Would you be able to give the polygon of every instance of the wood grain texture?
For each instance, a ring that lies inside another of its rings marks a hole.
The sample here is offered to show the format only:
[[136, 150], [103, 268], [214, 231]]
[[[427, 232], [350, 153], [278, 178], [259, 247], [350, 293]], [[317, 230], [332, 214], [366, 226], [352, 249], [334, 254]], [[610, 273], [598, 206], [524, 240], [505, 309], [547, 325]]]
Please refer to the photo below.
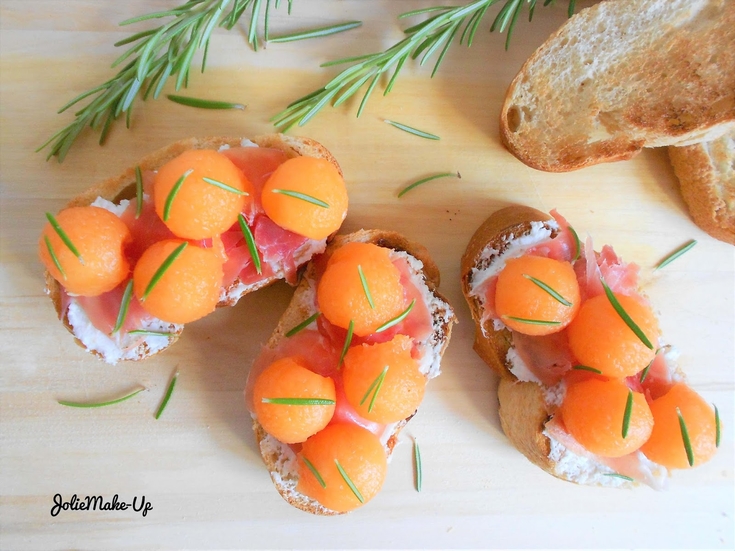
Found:
[[[454, 45], [434, 80], [429, 66], [407, 65], [390, 95], [375, 94], [360, 119], [355, 119], [356, 103], [325, 111], [293, 134], [312, 137], [328, 147], [345, 171], [351, 206], [343, 231], [377, 227], [397, 231], [425, 245], [441, 269], [441, 291], [454, 306], [460, 321], [443, 361], [443, 375], [432, 382], [423, 405], [395, 451], [384, 490], [365, 508], [340, 518], [316, 518], [288, 506], [275, 491], [259, 457], [242, 396], [249, 365], [288, 304], [292, 290], [281, 284], [248, 296], [236, 306], [189, 325], [177, 345], [142, 364], [111, 367], [80, 350], [58, 321], [46, 296], [35, 248], [46, 210], [55, 212], [85, 188], [116, 174], [158, 147], [189, 136], [265, 134], [273, 130], [268, 119], [291, 101], [324, 84], [337, 70], [317, 67], [328, 59], [381, 50], [402, 37], [396, 15], [428, 4], [418, 0], [296, 0], [290, 18], [282, 6], [271, 22], [272, 34], [357, 19], [365, 23], [358, 30], [317, 40], [272, 45], [254, 54], [239, 33], [215, 32], [206, 74], [193, 74], [187, 95], [246, 103], [245, 112], [206, 112], [159, 100], [136, 106], [132, 130], [115, 127], [105, 148], [97, 147], [97, 135], [84, 134], [61, 166], [33, 150], [70, 118], [54, 112], [70, 98], [112, 76], [113, 43], [129, 33], [116, 24], [126, 18], [179, 4], [168, 0], [4, 0], [0, 5], [0, 479], [0, 549], [80, 548], [97, 549], [306, 547], [310, 548], [625, 547], [733, 548], [734, 542], [733, 441], [735, 380], [735, 250], [700, 231], [688, 216], [665, 151], [646, 151], [633, 160], [587, 168], [570, 174], [544, 174], [522, 165], [500, 145], [497, 120], [506, 88], [526, 58], [565, 18], [566, 3], [536, 10], [533, 23], [519, 20], [509, 52], [503, 51], [504, 36], [486, 33], [491, 21], [486, 19], [471, 50]], [[497, 413], [497, 378], [472, 350], [473, 325], [460, 291], [460, 257], [474, 231], [492, 211], [516, 202], [546, 211], [557, 207], [583, 237], [593, 235], [596, 245], [612, 244], [623, 258], [643, 266], [645, 291], [653, 301], [666, 339], [681, 350], [680, 362], [696, 390], [718, 405], [724, 422], [723, 443], [714, 461], [697, 469], [675, 474], [667, 493], [583, 488], [554, 479], [527, 461], [503, 436]], [[130, 511], [64, 511], [54, 518], [49, 514], [55, 494], [147, 499], [154, 507], [146, 516]], [[78, 410], [57, 405], [56, 399], [98, 399], [121, 394], [141, 383], [149, 389], [129, 401], [103, 410]], [[420, 439], [423, 464], [423, 492], [413, 490], [411, 435]], [[662, 271], [650, 270], [663, 256], [693, 237], [700, 244]], [[396, 199], [401, 188], [426, 175], [457, 170], [463, 178], [431, 181]], [[383, 119], [395, 120], [441, 136], [441, 141], [424, 140], [390, 127]], [[153, 417], [174, 369], [180, 372], [176, 389], [161, 420]]]

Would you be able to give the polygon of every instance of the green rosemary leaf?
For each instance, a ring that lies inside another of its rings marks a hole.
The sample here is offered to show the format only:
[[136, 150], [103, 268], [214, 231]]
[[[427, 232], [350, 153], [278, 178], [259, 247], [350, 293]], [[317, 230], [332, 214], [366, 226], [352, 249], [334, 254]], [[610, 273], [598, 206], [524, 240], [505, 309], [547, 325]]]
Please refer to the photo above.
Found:
[[176, 384], [179, 373], [180, 372], [176, 371], [170, 381], [163, 399], [155, 415], [155, 419], [158, 420], [165, 409], [170, 399]]
[[400, 198], [401, 197], [411, 190], [421, 185], [430, 181], [442, 178], [449, 177], [456, 177], [461, 179], [461, 176], [459, 172], [447, 172], [445, 173], [437, 174], [419, 180], [411, 184], [404, 188], [399, 192], [397, 197]]
[[373, 394], [368, 409], [368, 413], [372, 412], [375, 402], [377, 396], [382, 386], [389, 367], [387, 364], [381, 372], [371, 384], [367, 390], [363, 397], [359, 403], [359, 405], [363, 405], [366, 400], [371, 393]]
[[46, 217], [49, 222], [54, 230], [66, 246], [77, 258], [82, 265], [84, 265], [83, 259], [80, 253], [64, 230], [62, 229], [60, 225], [56, 219], [50, 212], [46, 212]]
[[404, 64], [408, 58], [408, 56], [403, 56], [399, 61], [390, 80], [389, 81], [384, 91], [384, 96], [388, 94], [392, 89], [397, 78]]
[[127, 400], [142, 392], [146, 388], [140, 388], [132, 392], [119, 398], [107, 401], [99, 402], [78, 402], [62, 400], [58, 400], [58, 404], [70, 407], [83, 408], [90, 408], [103, 407], [116, 404]]
[[354, 321], [350, 320], [348, 327], [346, 338], [343, 347], [338, 364], [338, 367], [342, 365], [345, 356], [350, 346], [352, 340], [354, 329]]
[[396, 325], [405, 319], [409, 314], [415, 305], [416, 299], [413, 299], [409, 306], [400, 314], [382, 325], [375, 330], [376, 334]]
[[371, 309], [375, 309], [375, 306], [368, 284], [363, 271], [361, 265], [358, 265], [357, 269], [360, 279], [362, 287]]
[[171, 94], [165, 96], [170, 100], [176, 103], [187, 106], [205, 109], [220, 110], [235, 109], [244, 110], [246, 106], [240, 103], [236, 103], [223, 101], [202, 99]]
[[152, 336], [161, 337], [165, 337], [170, 338], [176, 336], [174, 333], [169, 333], [142, 329], [140, 330], [132, 330], [127, 333], [130, 335]]
[[574, 14], [576, 4], [576, 0], [569, 0], [568, 9], [568, 17], [572, 17]]
[[619, 478], [630, 482], [634, 482], [634, 479], [625, 475], [624, 475], [617, 473], [603, 473], [604, 476], [614, 477], [615, 478]]
[[318, 28], [291, 34], [283, 35], [271, 38], [269, 42], [276, 43], [280, 43], [325, 36], [331, 35], [353, 29], [362, 25], [362, 21], [352, 21], [331, 26]]
[[678, 258], [691, 249], [698, 243], [693, 239], [688, 242], [674, 251], [668, 255], [663, 259], [655, 266], [654, 270], [658, 270], [666, 266]]
[[208, 177], [203, 177], [202, 180], [207, 183], [224, 190], [237, 195], [244, 196], [250, 195], [247, 192], [240, 190], [222, 182]]
[[185, 249], [189, 245], [188, 241], [184, 241], [167, 257], [155, 273], [149, 282], [141, 298], [140, 297], [141, 302], [145, 301], [147, 297], [159, 282], [162, 277], [172, 264]]
[[336, 107], [340, 105], [352, 96], [372, 75], [370, 74], [366, 74], [357, 80], [335, 100], [333, 106]]
[[622, 430], [621, 434], [624, 439], [626, 438], [629, 430], [630, 420], [632, 414], [633, 402], [633, 391], [629, 389], [622, 424]]
[[271, 1], [267, 0], [266, 5], [264, 23], [264, 41], [268, 43], [270, 34], [269, 31], [269, 16]]
[[508, 319], [522, 323], [533, 325], [547, 325], [552, 326], [559, 325], [562, 323], [558, 321], [538, 320], [519, 317], [513, 316], [505, 315], [501, 317], [504, 319]]
[[253, 235], [244, 217], [241, 212], [238, 216], [239, 224], [247, 245], [251, 257], [257, 273], [258, 274], [262, 274], [262, 266], [260, 258]]
[[577, 233], [572, 226], [567, 226], [574, 238], [575, 242], [575, 254], [571, 262], [576, 262], [580, 257], [582, 249], [581, 242]]
[[414, 455], [415, 477], [415, 487], [417, 492], [421, 492], [422, 486], [422, 466], [421, 455], [418, 442], [414, 437]]
[[377, 54], [363, 54], [365, 55], [354, 56], [345, 58], [341, 58], [336, 60], [330, 61], [320, 64], [322, 68], [333, 66], [346, 63], [351, 63], [371, 58]]
[[132, 296], [133, 292], [133, 281], [131, 278], [126, 287], [121, 300], [121, 304], [119, 310], [116, 322], [111, 334], [117, 333], [122, 327], [126, 318]]
[[262, 398], [262, 403], [282, 405], [312, 406], [331, 405], [335, 405], [335, 400], [319, 398], [283, 398], [280, 397], [276, 398]]
[[153, 29], [145, 30], [134, 34], [113, 44], [116, 47], [118, 47], [129, 44], [138, 40], [145, 37], [150, 36], [156, 33], [158, 29], [154, 27]]
[[335, 459], [335, 463], [338, 470], [343, 479], [360, 503], [364, 503], [364, 499], [362, 495], [358, 489], [348, 475], [337, 459]]
[[516, 24], [518, 18], [520, 14], [523, 0], [517, 0], [517, 7], [514, 11], [508, 27], [508, 31], [506, 35], [505, 48], [506, 52], [508, 50], [513, 30]]
[[576, 365], [572, 367], [572, 369], [577, 370], [582, 370], [591, 372], [602, 375], [602, 371], [596, 368], [584, 365]]
[[528, 279], [551, 296], [553, 298], [560, 303], [569, 308], [573, 304], [562, 296], [556, 291], [547, 284], [540, 280], [534, 277], [527, 274], [522, 274], [524, 278]]
[[380, 72], [375, 74], [375, 75], [361, 101], [358, 109], [356, 114], [356, 118], [360, 117], [367, 103], [368, 98], [369, 98], [378, 82], [380, 76]]
[[320, 312], [316, 312], [300, 323], [285, 333], [285, 337], [291, 337], [298, 333], [313, 323], [320, 316]]
[[136, 211], [135, 218], [138, 219], [142, 213], [143, 203], [143, 183], [141, 170], [139, 165], [135, 167], [136, 187]]
[[284, 195], [304, 201], [315, 205], [324, 208], [328, 208], [331, 206], [329, 204], [319, 199], [307, 194], [300, 192], [291, 190], [279, 189], [271, 189], [272, 192]]
[[437, 60], [430, 76], [430, 79], [434, 77], [445, 57], [453, 41], [460, 26], [461, 21], [458, 21], [455, 25], [452, 31], [449, 35], [445, 45], [437, 59]]
[[649, 371], [652, 365], [655, 360], [655, 355], [654, 357], [646, 366], [642, 371], [639, 380], [640, 383], [643, 383], [647, 377]]
[[306, 457], [302, 455], [301, 458], [307, 467], [312, 473], [322, 487], [322, 488], [326, 488], [327, 486], [324, 480], [320, 474], [314, 466]]
[[715, 413], [715, 427], [716, 431], [715, 440], [716, 446], [718, 449], [720, 445], [721, 433], [721, 427], [719, 411], [716, 405], [713, 404]]
[[411, 134], [421, 137], [433, 140], [438, 140], [441, 138], [438, 136], [406, 125], [387, 119], [383, 121], [388, 124]]
[[257, 47], [257, 36], [256, 34], [258, 18], [261, 4], [261, 0], [253, 0], [252, 15], [248, 31], [248, 42], [256, 47]]
[[44, 236], [44, 240], [48, 251], [56, 267], [64, 279], [66, 280], [67, 276], [61, 265], [59, 260], [53, 249], [50, 241], [48, 236]]
[[679, 422], [682, 439], [685, 449], [689, 466], [694, 466], [694, 456], [688, 431], [685, 421], [681, 412], [677, 406], [676, 410]]
[[174, 200], [185, 180], [193, 171], [193, 169], [190, 169], [185, 172], [182, 175], [176, 182], [170, 191], [165, 202], [164, 208], [163, 219], [164, 222], [167, 222], [170, 216], [170, 213], [172, 206]]
[[646, 347], [652, 350], [655, 349], [653, 345], [643, 332], [627, 313], [617, 299], [602, 277], [601, 281], [606, 295], [611, 304], [618, 314], [625, 322], [628, 326], [636, 335]]
[[403, 13], [398, 16], [398, 19], [408, 18], [413, 16], [431, 12], [438, 11], [448, 11], [454, 8], [451, 6], [436, 6], [434, 7], [425, 8], [421, 9], [418, 9], [408, 12]]

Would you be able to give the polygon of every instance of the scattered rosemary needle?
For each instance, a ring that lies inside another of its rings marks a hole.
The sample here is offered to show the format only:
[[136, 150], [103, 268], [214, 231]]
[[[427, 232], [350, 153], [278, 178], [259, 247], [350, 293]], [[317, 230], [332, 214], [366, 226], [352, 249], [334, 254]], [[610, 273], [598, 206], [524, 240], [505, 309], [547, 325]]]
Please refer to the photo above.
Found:
[[122, 327], [125, 321], [129, 307], [133, 292], [133, 281], [131, 278], [126, 287], [121, 300], [121, 303], [115, 325], [112, 331], [112, 334], [118, 333]]
[[261, 399], [262, 403], [285, 405], [309, 406], [322, 405], [334, 405], [336, 400], [320, 398], [295, 398], [283, 397], [267, 398], [265, 397]]
[[363, 25], [361, 21], [351, 21], [330, 26], [317, 28], [299, 32], [272, 37], [268, 38], [268, 42], [275, 43], [281, 43], [326, 36], [346, 31]]
[[629, 389], [622, 424], [622, 429], [621, 433], [623, 438], [627, 438], [627, 434], [628, 434], [633, 405], [633, 391]]
[[243, 110], [247, 107], [240, 103], [236, 103], [223, 101], [203, 99], [171, 94], [167, 94], [167, 98], [171, 101], [186, 106], [205, 109], [220, 110], [230, 110], [234, 109]]
[[78, 402], [62, 400], [58, 400], [58, 404], [70, 407], [83, 408], [90, 408], [103, 407], [116, 404], [127, 400], [147, 389], [142, 387], [134, 391], [119, 398], [107, 401], [99, 402]]
[[306, 457], [302, 455], [301, 457], [304, 463], [307, 467], [312, 473], [322, 487], [322, 488], [326, 488], [327, 486], [323, 478], [318, 471], [314, 466]]
[[362, 495], [356, 486], [350, 478], [338, 460], [335, 459], [335, 463], [338, 470], [343, 479], [360, 503], [364, 503], [364, 499]]
[[80, 253], [64, 230], [62, 229], [60, 225], [56, 219], [50, 212], [46, 212], [46, 217], [49, 222], [54, 230], [62, 241], [66, 246], [78, 259], [81, 264], [84, 265], [83, 259]]
[[602, 371], [598, 369], [589, 366], [583, 365], [576, 365], [572, 367], [572, 369], [577, 370], [582, 370], [587, 371], [598, 374], [602, 374]]
[[363, 397], [359, 403], [359, 405], [363, 405], [366, 400], [371, 393], [373, 394], [368, 409], [368, 413], [372, 412], [375, 402], [377, 396], [382, 386], [389, 367], [387, 364], [381, 372], [371, 384], [367, 390]]
[[505, 315], [501, 318], [511, 320], [532, 325], [547, 325], [552, 326], [562, 324], [559, 321], [541, 320], [525, 318], [507, 315]]
[[643, 332], [625, 310], [614, 295], [612, 291], [602, 278], [601, 282], [606, 295], [611, 304], [618, 314], [647, 348], [654, 350], [654, 346]]
[[676, 410], [679, 422], [682, 439], [685, 449], [689, 466], [694, 466], [694, 456], [688, 431], [685, 421], [681, 412], [677, 406]]
[[127, 333], [133, 335], [149, 336], [164, 337], [170, 338], [176, 336], [174, 333], [162, 332], [142, 329], [140, 330], [132, 330]]
[[136, 211], [135, 218], [138, 219], [142, 213], [143, 203], [143, 181], [140, 166], [135, 166], [136, 186]]
[[654, 270], [658, 270], [666, 266], [678, 258], [691, 249], [698, 243], [693, 239], [688, 242], [674, 251], [668, 255], [663, 259], [655, 266]]
[[366, 278], [362, 269], [361, 265], [358, 265], [357, 268], [363, 290], [367, 300], [371, 308], [374, 309], [375, 307], [374, 301], [369, 288]]
[[189, 241], [184, 241], [167, 257], [152, 277], [147, 286], [140, 300], [143, 302], [158, 283], [170, 266], [189, 244]]
[[329, 208], [329, 204], [319, 199], [307, 194], [292, 190], [276, 189], [272, 189], [271, 192], [280, 194], [288, 196], [294, 198], [299, 199], [323, 208]]
[[234, 194], [244, 196], [250, 195], [246, 192], [233, 187], [220, 181], [210, 178], [206, 177], [202, 177], [202, 181], [219, 188]]
[[285, 333], [285, 337], [291, 337], [298, 333], [313, 323], [320, 316], [320, 312], [317, 312], [312, 315]]
[[162, 401], [155, 415], [155, 419], [158, 420], [166, 407], [170, 399], [176, 384], [179, 373], [177, 370], [172, 377], [168, 386], [166, 392]]
[[566, 299], [551, 287], [547, 284], [540, 280], [534, 277], [527, 274], [522, 274], [524, 278], [528, 279], [547, 293], [553, 298], [560, 303], [568, 307], [572, 306], [572, 303]]
[[340, 357], [339, 361], [338, 366], [341, 366], [344, 360], [344, 358], [348, 350], [352, 340], [354, 329], [354, 320], [350, 320], [345, 341]]
[[581, 242], [577, 233], [572, 226], [566, 226], [569, 230], [574, 238], [575, 242], [575, 254], [572, 260], [572, 264], [577, 261], [581, 255], [582, 248], [581, 246]]
[[194, 170], [190, 169], [185, 171], [182, 175], [176, 182], [170, 191], [165, 202], [163, 216], [163, 220], [164, 222], [168, 221], [173, 202], [183, 184], [186, 179]]
[[382, 332], [391, 327], [398, 324], [406, 318], [412, 310], [415, 304], [416, 300], [414, 298], [407, 308], [400, 314], [382, 325], [375, 330], [376, 333]]
[[719, 448], [720, 444], [721, 434], [721, 426], [719, 412], [717, 406], [713, 404], [715, 413], [715, 427], [716, 431], [715, 440], [716, 448]]
[[418, 442], [416, 438], [413, 439], [414, 447], [414, 456], [415, 478], [415, 487], [417, 492], [421, 492], [422, 486], [422, 466], [421, 455]]
[[54, 250], [48, 236], [44, 236], [44, 240], [48, 251], [56, 267], [62, 276], [65, 281], [67, 278], [66, 274]]
[[619, 478], [630, 482], [634, 482], [634, 479], [628, 476], [617, 473], [604, 473], [604, 476]]
[[456, 177], [461, 179], [461, 174], [458, 172], [447, 172], [430, 176], [419, 180], [409, 185], [401, 190], [398, 194], [398, 199], [404, 195], [409, 191], [419, 186], [420, 185], [428, 182], [434, 180], [447, 177]]
[[394, 127], [404, 131], [411, 134], [424, 138], [434, 140], [440, 140], [439, 136], [411, 127], [401, 123], [386, 119], [384, 122]]
[[257, 274], [262, 274], [262, 266], [260, 258], [253, 235], [244, 217], [241, 212], [238, 216], [239, 224], [255, 267]]
[[654, 357], [646, 366], [642, 371], [639, 380], [640, 383], [643, 383], [647, 377], [650, 369], [654, 362], [656, 358], [656, 356], [654, 356]]

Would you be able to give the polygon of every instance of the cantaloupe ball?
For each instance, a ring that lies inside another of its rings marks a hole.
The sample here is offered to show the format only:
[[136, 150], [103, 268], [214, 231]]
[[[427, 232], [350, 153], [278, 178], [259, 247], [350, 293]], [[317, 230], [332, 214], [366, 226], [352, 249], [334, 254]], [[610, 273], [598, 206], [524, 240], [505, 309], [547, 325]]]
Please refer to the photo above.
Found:
[[[197, 240], [207, 239], [224, 232], [236, 223], [238, 215], [244, 208], [246, 201], [252, 201], [253, 188], [242, 172], [225, 156], [214, 150], [201, 149], [186, 151], [160, 168], [154, 179], [154, 196], [155, 208], [158, 215], [176, 236], [188, 239]], [[224, 185], [237, 191], [231, 191], [205, 180], [205, 178]], [[183, 182], [173, 197], [172, 191], [183, 177]]]
[[[214, 248], [204, 249], [183, 240], [170, 239], [157, 242], [145, 251], [135, 266], [133, 278], [135, 295], [140, 299], [144, 309], [152, 315], [166, 322], [184, 324], [201, 318], [214, 311], [219, 299], [223, 276], [223, 259]], [[153, 286], [149, 289], [151, 281], [171, 255], [184, 244], [186, 244]]]
[[[69, 293], [86, 296], [96, 296], [113, 289], [128, 277], [130, 268], [123, 249], [131, 238], [130, 230], [116, 215], [102, 208], [91, 206], [67, 208], [61, 212], [54, 218], [80, 256], [74, 253], [51, 224], [47, 223], [43, 229], [38, 248], [40, 259], [49, 272]], [[58, 266], [54, 260], [55, 255]]]
[[265, 183], [261, 196], [263, 207], [268, 217], [281, 227], [311, 239], [321, 240], [338, 230], [346, 216], [348, 205], [348, 198], [345, 183], [340, 173], [333, 164], [324, 159], [308, 157], [294, 157], [279, 165]]

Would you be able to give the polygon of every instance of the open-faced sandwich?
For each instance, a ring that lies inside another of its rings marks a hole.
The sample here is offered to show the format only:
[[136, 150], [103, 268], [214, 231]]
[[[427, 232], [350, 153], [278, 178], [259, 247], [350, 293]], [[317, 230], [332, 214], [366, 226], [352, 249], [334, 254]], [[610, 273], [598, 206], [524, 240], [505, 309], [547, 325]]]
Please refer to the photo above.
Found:
[[503, 430], [518, 450], [539, 467], [560, 478], [578, 483], [608, 486], [626, 486], [641, 482], [662, 489], [670, 469], [690, 468], [710, 460], [719, 444], [720, 424], [718, 412], [688, 385], [683, 374], [674, 364], [672, 347], [665, 345], [653, 309], [638, 288], [638, 266], [623, 262], [608, 245], [595, 252], [590, 238], [581, 243], [573, 229], [558, 213], [549, 216], [530, 207], [512, 206], [495, 212], [475, 232], [462, 259], [462, 287], [476, 325], [475, 352], [500, 375], [498, 393], [500, 418]]
[[48, 222], [39, 241], [39, 254], [46, 269], [46, 288], [59, 317], [81, 346], [108, 362], [143, 359], [170, 346], [182, 332], [184, 324], [206, 316], [218, 306], [233, 305], [244, 295], [283, 278], [295, 286], [298, 268], [326, 249], [327, 240], [338, 230], [347, 213], [348, 199], [342, 173], [334, 157], [314, 140], [270, 134], [252, 139], [230, 138], [187, 139], [149, 155], [117, 177], [106, 180], [76, 197], [57, 216], [47, 213]]
[[292, 300], [271, 337], [252, 366], [244, 395], [263, 460], [278, 491], [291, 505], [314, 514], [331, 515], [347, 512], [367, 502], [377, 494], [384, 481], [388, 459], [397, 441], [398, 432], [414, 414], [422, 401], [427, 381], [440, 373], [440, 360], [449, 340], [455, 316], [451, 307], [437, 291], [440, 273], [425, 248], [392, 232], [363, 230], [335, 238], [324, 253], [309, 263]]

